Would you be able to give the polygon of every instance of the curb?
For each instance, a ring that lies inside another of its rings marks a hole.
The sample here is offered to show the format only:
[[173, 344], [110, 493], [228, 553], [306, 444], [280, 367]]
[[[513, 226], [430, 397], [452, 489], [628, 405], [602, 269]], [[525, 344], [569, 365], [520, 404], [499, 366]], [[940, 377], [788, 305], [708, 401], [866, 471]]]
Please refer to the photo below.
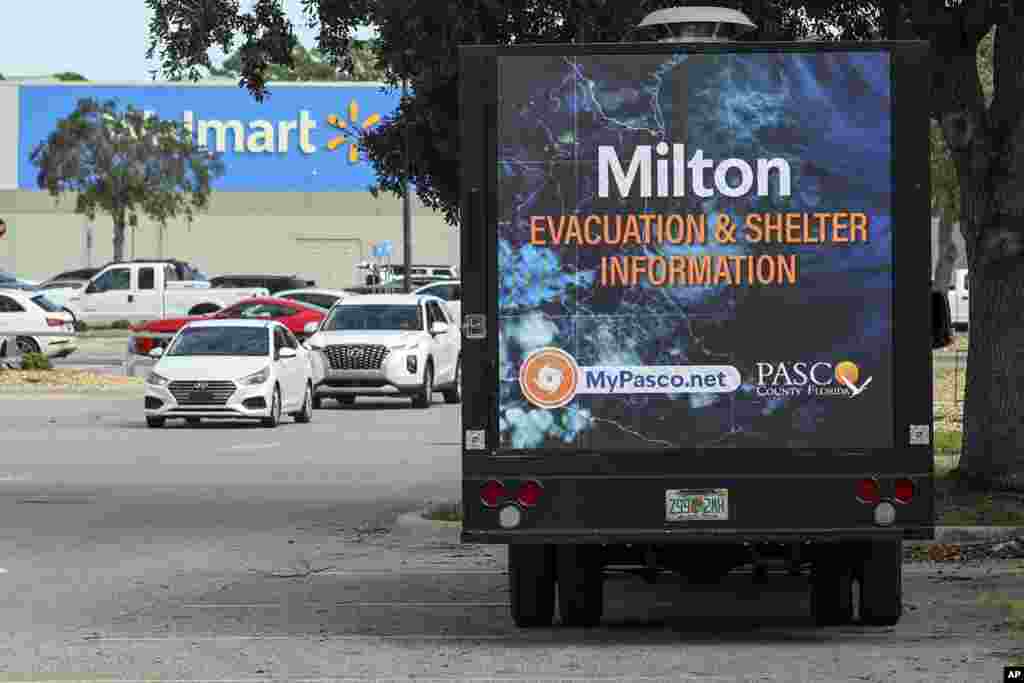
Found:
[[952, 527], [935, 527], [935, 540], [919, 542], [923, 545], [942, 543], [974, 543], [998, 541], [1018, 537], [1024, 537], [1024, 527], [1016, 526], [997, 526], [989, 527], [967, 526], [956, 526]]
[[440, 542], [457, 544], [461, 542], [460, 536], [462, 528], [462, 522], [448, 522], [428, 519], [424, 517], [446, 501], [428, 501], [423, 507], [414, 511], [399, 515], [395, 522], [392, 533], [396, 535]]
[[[1015, 526], [1003, 527], [935, 527], [935, 540], [915, 541], [904, 541], [908, 545], [918, 545], [925, 546], [937, 544], [985, 543], [1016, 538], [1024, 538], [1024, 527]], [[425, 519], [422, 515], [429, 511], [429, 507], [417, 511], [400, 515], [396, 521], [394, 531], [395, 535], [455, 543], [460, 543], [462, 524], [458, 522], [443, 522]]]

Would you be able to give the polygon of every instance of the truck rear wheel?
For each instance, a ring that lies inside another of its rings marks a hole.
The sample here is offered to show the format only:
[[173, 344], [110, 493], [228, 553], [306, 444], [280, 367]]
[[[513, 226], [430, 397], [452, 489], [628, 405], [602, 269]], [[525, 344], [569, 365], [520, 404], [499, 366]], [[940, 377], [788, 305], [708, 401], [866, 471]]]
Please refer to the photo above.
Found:
[[869, 542], [861, 544], [857, 575], [860, 583], [860, 620], [862, 624], [874, 626], [891, 626], [898, 622], [902, 614], [902, 540], [887, 540]]
[[559, 545], [556, 550], [556, 571], [560, 618], [563, 626], [578, 627], [590, 627], [598, 625], [603, 614], [604, 582], [602, 556], [602, 547], [598, 545]]
[[845, 551], [845, 547], [829, 548], [830, 554], [817, 560], [812, 568], [811, 583], [811, 610], [818, 626], [836, 626], [849, 624], [853, 618], [852, 581], [853, 572], [849, 565], [850, 556]]
[[516, 625], [521, 628], [550, 626], [553, 620], [555, 597], [555, 574], [554, 547], [547, 545], [509, 544], [508, 549], [508, 558], [512, 616]]

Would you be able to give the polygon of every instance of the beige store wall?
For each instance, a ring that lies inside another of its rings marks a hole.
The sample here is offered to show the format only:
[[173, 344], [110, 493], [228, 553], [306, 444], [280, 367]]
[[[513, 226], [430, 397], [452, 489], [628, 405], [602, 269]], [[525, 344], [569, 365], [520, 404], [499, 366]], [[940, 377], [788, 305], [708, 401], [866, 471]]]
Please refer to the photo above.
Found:
[[[356, 262], [368, 256], [371, 242], [392, 241], [395, 261], [402, 260], [402, 201], [386, 195], [375, 199], [368, 193], [223, 193], [213, 195], [210, 210], [198, 216], [191, 226], [181, 219], [169, 222], [161, 239], [159, 226], [143, 219], [135, 232], [134, 253], [137, 258], [164, 256], [193, 261], [211, 275], [230, 273], [296, 273], [317, 280], [319, 286], [350, 286]], [[74, 199], [68, 196], [56, 207], [53, 199], [40, 192], [0, 192], [0, 215], [8, 222], [9, 234], [0, 241], [0, 265], [24, 278], [43, 279], [67, 269], [104, 263], [112, 259], [112, 226], [109, 216], [98, 214], [93, 224], [91, 258], [87, 247], [86, 228], [88, 220], [73, 213]], [[419, 263], [458, 263], [457, 231], [446, 224], [441, 216], [414, 201], [413, 224], [413, 261]], [[125, 258], [132, 257], [132, 237], [129, 229], [125, 245]]]

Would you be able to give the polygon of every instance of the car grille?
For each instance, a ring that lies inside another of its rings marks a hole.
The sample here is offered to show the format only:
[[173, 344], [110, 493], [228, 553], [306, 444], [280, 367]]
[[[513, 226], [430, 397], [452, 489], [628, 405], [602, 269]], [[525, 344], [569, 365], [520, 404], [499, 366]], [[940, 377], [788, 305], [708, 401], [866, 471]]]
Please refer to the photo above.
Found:
[[[232, 381], [198, 381], [175, 381], [170, 383], [169, 390], [174, 397], [178, 405], [182, 406], [197, 405], [224, 405], [237, 388]], [[196, 398], [197, 393], [201, 395]]]
[[338, 370], [375, 370], [380, 369], [389, 352], [388, 347], [381, 345], [329, 345], [325, 350], [331, 369]]

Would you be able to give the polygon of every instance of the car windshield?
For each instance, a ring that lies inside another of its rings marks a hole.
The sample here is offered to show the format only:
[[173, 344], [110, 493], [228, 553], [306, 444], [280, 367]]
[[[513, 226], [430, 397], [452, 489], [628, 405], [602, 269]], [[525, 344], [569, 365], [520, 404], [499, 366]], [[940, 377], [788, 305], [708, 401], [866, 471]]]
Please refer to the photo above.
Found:
[[184, 329], [168, 351], [166, 356], [268, 356], [270, 351], [269, 333], [264, 327], [247, 327], [226, 326], [222, 327], [196, 327]]
[[420, 307], [416, 305], [343, 305], [335, 307], [323, 327], [323, 331], [362, 330], [419, 330], [423, 329]]
[[39, 307], [48, 312], [59, 312], [63, 310], [62, 307], [49, 300], [44, 294], [39, 294], [31, 297], [31, 301]]

